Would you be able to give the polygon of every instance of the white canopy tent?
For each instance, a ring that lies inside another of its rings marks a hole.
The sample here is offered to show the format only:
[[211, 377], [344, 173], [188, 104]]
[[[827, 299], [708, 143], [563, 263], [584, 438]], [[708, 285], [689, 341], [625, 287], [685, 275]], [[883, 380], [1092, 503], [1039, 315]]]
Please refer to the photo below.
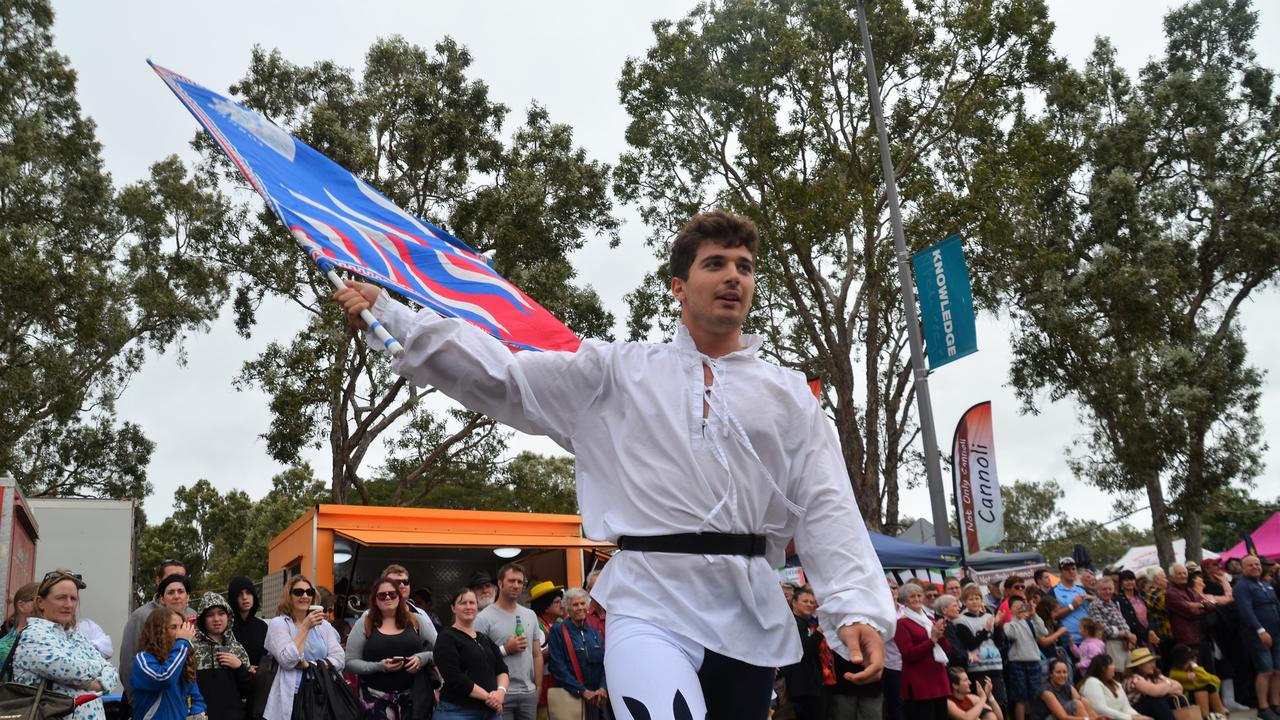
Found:
[[[1155, 544], [1131, 547], [1115, 565], [1122, 569], [1135, 570], [1160, 564]], [[1186, 543], [1185, 539], [1178, 539], [1173, 541], [1173, 549], [1176, 562], [1183, 564], [1186, 560], [1185, 551]], [[1205, 559], [1214, 559], [1220, 556], [1216, 553], [1204, 548], [1202, 554]]]

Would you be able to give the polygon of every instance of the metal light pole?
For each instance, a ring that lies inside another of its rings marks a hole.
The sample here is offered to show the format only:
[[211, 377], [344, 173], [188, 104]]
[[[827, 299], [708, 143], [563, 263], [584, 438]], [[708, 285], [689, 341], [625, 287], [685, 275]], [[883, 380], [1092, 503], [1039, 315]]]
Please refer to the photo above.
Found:
[[918, 410], [924, 446], [924, 455], [936, 546], [950, 546], [948, 518], [930, 396], [912, 280], [909, 255], [907, 249], [900, 209], [900, 202], [880, 98], [880, 93], [863, 0], [857, 0], [857, 11], [864, 53], [871, 111], [877, 128], [883, 172], [895, 244], [900, 294], [905, 313]]

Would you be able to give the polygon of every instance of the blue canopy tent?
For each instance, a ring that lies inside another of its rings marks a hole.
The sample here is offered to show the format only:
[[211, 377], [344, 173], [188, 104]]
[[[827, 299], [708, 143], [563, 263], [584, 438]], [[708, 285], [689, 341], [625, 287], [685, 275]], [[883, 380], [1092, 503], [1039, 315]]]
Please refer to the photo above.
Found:
[[936, 569], [949, 568], [960, 562], [960, 546], [948, 546], [942, 547], [912, 542], [869, 531], [871, 542], [882, 565], [886, 570], [895, 569], [907, 570], [912, 569]]
[[[960, 561], [960, 548], [956, 546], [941, 547], [913, 542], [869, 531], [871, 542], [883, 568], [887, 570], [938, 570], [952, 567]], [[787, 558], [787, 567], [797, 567], [800, 562], [796, 555], [792, 555]]]

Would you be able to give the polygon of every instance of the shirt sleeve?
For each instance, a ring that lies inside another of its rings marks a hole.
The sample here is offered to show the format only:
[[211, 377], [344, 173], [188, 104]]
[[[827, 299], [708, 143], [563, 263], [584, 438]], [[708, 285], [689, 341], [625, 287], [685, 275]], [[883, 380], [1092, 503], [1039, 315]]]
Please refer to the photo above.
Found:
[[187, 687], [188, 691], [189, 710], [188, 716], [198, 715], [207, 711], [207, 704], [200, 691], [197, 682], [190, 682]]
[[364, 645], [366, 641], [365, 630], [365, 618], [361, 617], [354, 622], [348, 635], [346, 649], [347, 658], [345, 664], [346, 671], [356, 675], [366, 675], [383, 672], [382, 662], [363, 660]]
[[[515, 352], [482, 330], [460, 319], [446, 318], [426, 309], [415, 313], [383, 292], [374, 305], [372, 311], [405, 348], [405, 356], [392, 360], [393, 371], [418, 385], [432, 385], [468, 408], [529, 434], [547, 435], [569, 452], [576, 426], [601, 392], [605, 375], [607, 345], [584, 342], [576, 352]], [[381, 347], [381, 343], [371, 342], [372, 347]]]
[[419, 635], [422, 639], [424, 643], [424, 650], [416, 654], [419, 659], [424, 665], [433, 659], [433, 649], [437, 639], [437, 631], [429, 616], [425, 611], [421, 611], [416, 614], [419, 625]]
[[341, 673], [345, 665], [346, 655], [337, 630], [327, 620], [320, 625], [322, 635], [325, 641], [327, 653], [326, 659], [333, 669]]
[[788, 482], [790, 499], [805, 511], [797, 524], [795, 542], [807, 576], [820, 603], [818, 616], [829, 646], [842, 657], [848, 660], [848, 652], [837, 632], [840, 627], [857, 623], [870, 625], [887, 641], [894, 637], [896, 618], [887, 582], [856, 503], [842, 453], [834, 430], [818, 403], [810, 396], [805, 402], [810, 408], [807, 428], [796, 428], [802, 444]]
[[160, 692], [170, 686], [181, 682], [182, 676], [186, 661], [191, 651], [191, 644], [184, 639], [178, 639], [165, 659], [161, 660], [148, 652], [139, 652], [135, 656], [131, 677], [131, 682], [134, 689], [149, 692]]
[[98, 624], [88, 618], [79, 620], [78, 630], [93, 646], [102, 656], [105, 659], [111, 659], [113, 653], [112, 640]]
[[295, 646], [291, 630], [291, 624], [283, 617], [276, 617], [269, 622], [265, 643], [265, 648], [275, 659], [280, 666], [287, 669], [295, 668], [302, 658]]

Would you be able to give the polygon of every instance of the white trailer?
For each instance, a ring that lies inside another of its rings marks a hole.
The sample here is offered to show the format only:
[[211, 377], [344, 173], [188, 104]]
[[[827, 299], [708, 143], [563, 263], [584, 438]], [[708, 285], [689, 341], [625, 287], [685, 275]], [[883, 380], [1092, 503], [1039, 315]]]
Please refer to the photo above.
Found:
[[68, 498], [29, 498], [27, 502], [39, 524], [39, 538], [36, 548], [36, 579], [56, 568], [66, 568], [81, 575], [87, 587], [81, 592], [78, 617], [92, 619], [112, 637], [114, 660], [118, 658], [123, 628], [133, 607], [135, 501], [98, 499]]

